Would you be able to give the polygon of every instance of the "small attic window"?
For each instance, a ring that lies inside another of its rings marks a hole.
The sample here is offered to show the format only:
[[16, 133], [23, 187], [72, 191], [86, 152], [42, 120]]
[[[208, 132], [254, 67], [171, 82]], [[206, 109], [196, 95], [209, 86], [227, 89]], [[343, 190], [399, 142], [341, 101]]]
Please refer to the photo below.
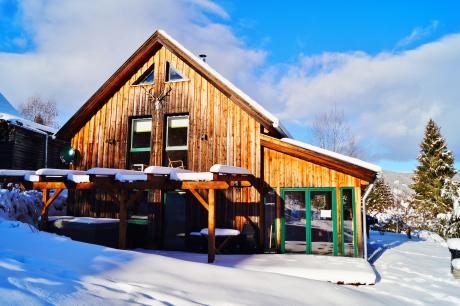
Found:
[[168, 82], [183, 81], [187, 80], [175, 67], [168, 62], [166, 62], [166, 80], [164, 81]]
[[155, 77], [154, 65], [152, 65], [145, 73], [141, 75], [141, 77], [132, 85], [144, 85], [153, 84], [154, 82], [154, 75]]

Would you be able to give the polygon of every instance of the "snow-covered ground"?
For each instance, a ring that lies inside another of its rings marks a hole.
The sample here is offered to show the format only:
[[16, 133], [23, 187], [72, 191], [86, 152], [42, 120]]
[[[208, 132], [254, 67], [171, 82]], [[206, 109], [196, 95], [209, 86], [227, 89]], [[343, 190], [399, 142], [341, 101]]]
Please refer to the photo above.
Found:
[[[182, 258], [140, 252], [118, 250], [72, 241], [67, 238], [36, 231], [32, 226], [14, 221], [0, 221], [0, 305], [77, 305], [162, 304], [185, 305], [191, 304], [232, 305], [242, 304], [251, 305], [435, 305], [460, 305], [460, 280], [455, 280], [450, 273], [450, 257], [446, 247], [434, 242], [418, 241], [407, 241], [404, 235], [372, 233], [371, 251], [376, 255], [372, 257], [379, 280], [375, 286], [347, 286], [307, 279], [299, 276], [283, 275], [276, 271], [260, 271], [262, 267], [270, 265], [270, 255], [258, 255], [252, 258], [245, 256], [246, 262], [232, 262], [232, 257], [217, 256], [217, 264], [202, 263], [188, 256]], [[286, 260], [286, 266], [293, 256], [273, 256], [273, 264], [279, 264]], [[266, 256], [260, 261], [260, 256]]]
[[[218, 255], [214, 264], [219, 266], [228, 267], [252, 271], [269, 272], [315, 280], [325, 281], [342, 284], [374, 284], [376, 281], [376, 275], [370, 264], [363, 259], [357, 258], [309, 255], [301, 254], [257, 254], [253, 255]], [[202, 263], [207, 261], [207, 254], [180, 252], [175, 251], [149, 250], [138, 250], [143, 252], [165, 256], [193, 262]]]
[[378, 300], [382, 297], [391, 297], [397, 303], [408, 305], [460, 305], [460, 279], [456, 279], [452, 276], [450, 268], [451, 264], [451, 256], [445, 243], [436, 242], [437, 238], [429, 237], [430, 241], [415, 239], [409, 240], [406, 235], [386, 232], [383, 236], [377, 232], [371, 232], [369, 253], [370, 259], [374, 264], [375, 270], [378, 274], [378, 280], [376, 286], [358, 287], [358, 291], [374, 294]]

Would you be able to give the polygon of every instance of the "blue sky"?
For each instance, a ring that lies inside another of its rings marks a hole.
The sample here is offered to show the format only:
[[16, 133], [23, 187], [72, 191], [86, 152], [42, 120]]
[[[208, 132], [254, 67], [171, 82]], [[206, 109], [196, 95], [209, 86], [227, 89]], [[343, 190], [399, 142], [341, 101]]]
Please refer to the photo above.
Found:
[[95, 5], [90, 1], [24, 1], [0, 0], [0, 91], [16, 106], [35, 94], [58, 101], [61, 111], [60, 123], [64, 123], [81, 105], [156, 28], [163, 28], [195, 53], [207, 52], [209, 63], [271, 111], [280, 117], [296, 138], [311, 142], [310, 125], [315, 115], [335, 105], [344, 111], [367, 154], [364, 158], [391, 170], [408, 171], [413, 170], [424, 125], [429, 117], [433, 117], [441, 126], [451, 148], [460, 156], [460, 139], [457, 134], [460, 92], [454, 81], [460, 78], [460, 53], [457, 48], [460, 44], [460, 4], [455, 1], [212, 1], [203, 0], [175, 1], [142, 0], [117, 2], [102, 0]]
[[246, 38], [250, 46], [270, 49], [270, 60], [277, 62], [288, 60], [295, 60], [298, 53], [315, 54], [327, 51], [338, 51], [361, 50], [371, 54], [394, 49], [399, 41], [410, 34], [415, 28], [428, 26], [433, 21], [439, 22], [439, 26], [428, 35], [404, 47], [409, 48], [441, 37], [446, 34], [460, 32], [460, 19], [458, 15], [460, 8], [460, 3], [453, 1], [396, 1], [387, 0], [383, 1], [217, 1], [221, 5], [227, 9], [231, 17], [228, 22], [238, 34]]

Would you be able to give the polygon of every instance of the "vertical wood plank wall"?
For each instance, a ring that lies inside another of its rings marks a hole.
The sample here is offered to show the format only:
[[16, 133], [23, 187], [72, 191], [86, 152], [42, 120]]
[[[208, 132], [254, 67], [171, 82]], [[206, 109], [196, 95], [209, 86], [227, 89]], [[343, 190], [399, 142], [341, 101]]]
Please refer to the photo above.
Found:
[[[261, 159], [259, 134], [261, 127], [260, 123], [244, 111], [214, 84], [210, 82], [165, 47], [161, 47], [91, 118], [71, 139], [71, 144], [81, 153], [81, 162], [74, 168], [85, 169], [95, 167], [126, 168], [129, 144], [129, 117], [134, 116], [151, 116], [153, 107], [147, 100], [147, 96], [143, 88], [133, 85], [146, 70], [155, 64], [155, 80], [153, 85], [146, 86], [145, 89], [154, 89], [154, 93], [158, 94], [168, 87], [172, 88], [162, 115], [153, 117], [152, 151], [150, 165], [163, 165], [164, 114], [188, 113], [190, 117], [189, 138], [188, 168], [194, 171], [208, 171], [213, 164], [220, 163], [244, 167], [251, 171], [255, 176], [260, 177], [260, 169]], [[260, 193], [255, 186], [249, 189], [234, 189], [216, 194], [218, 202], [217, 211], [217, 226], [225, 226], [241, 229], [246, 220], [245, 215], [250, 216], [251, 220], [257, 224], [259, 220]], [[76, 214], [99, 216], [118, 216], [116, 207], [96, 207], [89, 196], [78, 196], [74, 205]], [[189, 80], [165, 83], [165, 72], [166, 60]], [[161, 204], [161, 197], [158, 191], [152, 197], [154, 203]], [[104, 196], [98, 193], [97, 199], [104, 200]], [[200, 140], [203, 134], [207, 134], [207, 140]], [[116, 140], [115, 145], [107, 142], [112, 139]], [[197, 211], [201, 210], [200, 205], [195, 205]]]
[[264, 148], [264, 165], [263, 174], [265, 183], [274, 188], [279, 187], [335, 187], [337, 192], [336, 201], [338, 216], [338, 225], [339, 251], [341, 248], [341, 218], [340, 191], [340, 187], [350, 187], [355, 189], [355, 208], [354, 215], [356, 216], [358, 249], [359, 255], [362, 250], [362, 237], [361, 233], [362, 229], [361, 200], [361, 180], [350, 175], [288, 155], [269, 148]]
[[[161, 47], [85, 124], [71, 139], [71, 145], [81, 153], [80, 163], [75, 165], [75, 169], [88, 169], [94, 167], [127, 168], [129, 142], [129, 118], [133, 116], [151, 116], [153, 109], [147, 98], [146, 89], [152, 89], [157, 95], [168, 87], [172, 88], [162, 115], [153, 117], [152, 147], [150, 165], [163, 165], [164, 114], [188, 113], [190, 117], [188, 163], [188, 169], [195, 171], [208, 171], [211, 166], [217, 163], [234, 165], [246, 168], [263, 182], [252, 188], [236, 189], [216, 193], [216, 227], [232, 227], [241, 230], [248, 217], [256, 224], [262, 225], [261, 196], [262, 188], [301, 187], [355, 187], [356, 209], [358, 236], [358, 247], [361, 252], [361, 182], [358, 178], [267, 148], [262, 149], [260, 140], [261, 124], [218, 88], [216, 84], [209, 81], [165, 47]], [[103, 203], [111, 200], [102, 193], [81, 193], [78, 197], [74, 197], [73, 214], [101, 217], [117, 217], [117, 208], [113, 205], [95, 204], [95, 200]], [[186, 77], [187, 81], [165, 83], [165, 72], [166, 60]], [[155, 65], [155, 83], [144, 88], [133, 85], [151, 65]], [[192, 205], [190, 214], [197, 227], [206, 223], [206, 212], [198, 205]], [[155, 191], [149, 198], [156, 212], [161, 211], [161, 194]], [[207, 134], [207, 140], [200, 139], [203, 134]], [[115, 140], [115, 144], [109, 144], [109, 140]]]

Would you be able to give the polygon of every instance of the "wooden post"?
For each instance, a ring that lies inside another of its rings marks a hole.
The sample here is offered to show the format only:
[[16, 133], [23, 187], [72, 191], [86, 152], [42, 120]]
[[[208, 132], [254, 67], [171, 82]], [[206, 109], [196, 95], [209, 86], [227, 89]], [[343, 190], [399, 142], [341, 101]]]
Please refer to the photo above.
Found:
[[42, 230], [46, 230], [48, 221], [48, 203], [49, 193], [49, 189], [43, 189], [42, 192], [42, 199], [41, 218], [40, 229]]
[[40, 229], [45, 230], [47, 229], [48, 223], [48, 211], [49, 207], [52, 203], [59, 195], [62, 191], [64, 189], [56, 189], [51, 197], [49, 195], [49, 190], [51, 189], [42, 189], [42, 201], [41, 216], [41, 220]]
[[208, 194], [208, 263], [210, 263], [214, 262], [215, 258], [215, 250], [216, 252], [215, 245], [215, 190], [213, 189], [209, 189]]
[[281, 190], [280, 186], [277, 186], [276, 189], [276, 235], [276, 247], [279, 252], [281, 251], [281, 225], [282, 227], [281, 220]]
[[125, 190], [121, 190], [119, 202], [119, 249], [126, 249], [126, 244], [127, 224], [127, 209], [126, 196], [126, 192]]
[[343, 240], [342, 238], [344, 233], [342, 231], [342, 221], [343, 223], [342, 216], [342, 200], [341, 195], [340, 182], [336, 182], [336, 203], [332, 203], [337, 206], [336, 207], [336, 212], [337, 216], [336, 221], [337, 219], [337, 239], [338, 239], [337, 243], [338, 251], [338, 255], [344, 256], [346, 254], [342, 254], [342, 250], [344, 250], [343, 244]]

